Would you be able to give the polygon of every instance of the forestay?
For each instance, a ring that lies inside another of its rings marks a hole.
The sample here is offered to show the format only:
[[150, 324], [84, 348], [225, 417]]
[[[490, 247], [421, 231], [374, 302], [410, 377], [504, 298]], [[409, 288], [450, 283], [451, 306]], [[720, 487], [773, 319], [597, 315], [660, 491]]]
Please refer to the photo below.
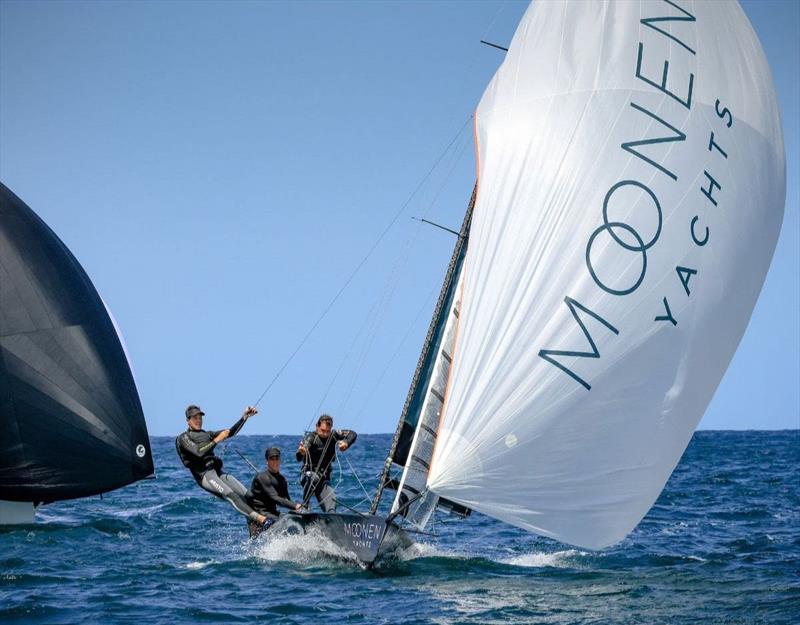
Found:
[[655, 1], [635, 2], [538, 2], [527, 10], [503, 64], [488, 87], [477, 110], [479, 185], [464, 273], [461, 314], [450, 382], [428, 483], [433, 493], [531, 531], [591, 549], [621, 541], [651, 508], [688, 443], [743, 335], [771, 259], [782, 219], [785, 193], [784, 149], [775, 92], [763, 50], [738, 3]]

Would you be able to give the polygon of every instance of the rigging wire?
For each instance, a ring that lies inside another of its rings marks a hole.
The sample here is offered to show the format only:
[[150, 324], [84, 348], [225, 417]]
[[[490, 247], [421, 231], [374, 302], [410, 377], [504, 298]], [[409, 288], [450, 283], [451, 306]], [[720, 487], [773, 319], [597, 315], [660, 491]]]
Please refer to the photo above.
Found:
[[[341, 414], [349, 403], [353, 391], [385, 319], [385, 315], [377, 314], [387, 308], [397, 292], [400, 282], [397, 276], [403, 272], [418, 240], [422, 229], [418, 227], [408, 234], [399, 252], [379, 294], [376, 298], [343, 356], [314, 413], [310, 415], [306, 429], [309, 430], [352, 355], [357, 352], [361, 354], [355, 359], [358, 364], [349, 381], [344, 387], [348, 391], [345, 397], [337, 406], [336, 414]], [[462, 128], [456, 138], [457, 142], [451, 142], [448, 148], [456, 146], [451, 152], [453, 156], [452, 163], [443, 177], [440, 185], [433, 198], [422, 211], [422, 215], [427, 215], [433, 207], [452, 176], [456, 166], [463, 158], [464, 153], [469, 144], [469, 136]], [[356, 351], [356, 347], [362, 339], [364, 344]]]
[[[351, 472], [356, 479], [359, 485], [367, 498], [370, 498], [370, 495], [359, 478], [357, 473], [355, 469], [347, 456], [345, 456], [345, 459]], [[338, 461], [338, 454], [337, 456], [337, 463]], [[340, 469], [341, 471], [341, 466]]]
[[[383, 299], [390, 301], [393, 295], [393, 291], [387, 298], [381, 295], [371, 309], [358, 331], [346, 353], [342, 359], [314, 414], [318, 414], [343, 369], [346, 362], [352, 353], [365, 327], [369, 325], [371, 316], [376, 308], [380, 308], [380, 304]], [[444, 180], [439, 189], [422, 214], [427, 215], [435, 204], [449, 181], [456, 166], [464, 156], [461, 148], [456, 150], [457, 158], [453, 163], [449, 172], [445, 175]], [[480, 39], [485, 39], [498, 19], [501, 13], [505, 10], [509, 0], [505, 0], [497, 9]], [[387, 284], [397, 283], [391, 279], [397, 272], [397, 267], [402, 260], [406, 262], [410, 251], [409, 237], [402, 252], [389, 277]], [[405, 204], [408, 204], [434, 170], [436, 166], [440, 162], [454, 141], [451, 142]], [[465, 75], [470, 75], [472, 67], [476, 64], [478, 56], [477, 52], [473, 56]], [[359, 366], [356, 374], [351, 378], [351, 382], [347, 387], [352, 389], [354, 382], [363, 366], [363, 361]], [[349, 399], [349, 394], [339, 412], [343, 411]], [[463, 126], [455, 138], [462, 136]], [[308, 426], [313, 422], [314, 415], [312, 415]], [[466, 76], [460, 82], [466, 82]], [[367, 353], [371, 350], [367, 348]]]
[[[307, 428], [310, 430], [313, 423], [365, 329], [371, 327], [365, 335], [365, 344], [362, 348], [358, 366], [352, 376], [344, 402], [339, 407], [339, 412], [343, 412], [351, 397], [355, 387], [355, 382], [359, 377], [377, 337], [384, 316], [376, 314], [389, 305], [397, 289], [398, 281], [394, 278], [406, 264], [413, 248], [412, 235], [408, 235], [403, 249], [399, 255], [379, 297], [375, 301], [338, 366], [334, 375], [320, 401], [314, 414], [310, 416]], [[420, 316], [427, 308], [435, 288], [428, 295], [384, 368], [366, 400], [356, 414], [356, 422], [360, 420], [380, 384], [416, 325]], [[427, 215], [436, 203], [449, 182], [459, 162], [463, 159], [465, 145], [454, 149], [452, 162], [433, 197], [428, 203], [422, 214]], [[367, 501], [371, 498], [359, 476], [347, 457], [345, 457], [350, 470], [364, 493]], [[339, 484], [342, 480], [342, 468], [337, 454], [336, 459], [339, 471]], [[456, 138], [464, 138], [463, 126]], [[455, 142], [451, 142], [448, 147], [452, 147]], [[416, 228], [417, 234], [421, 228]]]
[[[396, 355], [397, 352], [402, 345], [405, 341], [406, 337], [404, 336], [394, 355], [392, 357], [384, 370], [378, 380], [378, 383], [372, 385], [372, 391], [360, 410], [358, 412], [356, 416], [356, 420], [360, 419], [364, 412], [367, 408], [372, 397], [379, 384], [388, 370], [389, 366]], [[489, 32], [492, 28], [502, 12], [506, 8], [507, 0], [505, 0], [495, 13], [491, 21], [487, 27], [481, 39], [482, 43], [483, 43], [487, 36]], [[445, 178], [445, 184], [442, 185], [439, 190], [429, 205], [427, 211], [437, 202], [439, 196], [443, 190], [445, 185], [457, 163], [460, 157], [453, 164], [451, 170]], [[477, 61], [477, 56], [473, 56], [473, 60], [470, 64], [468, 74]], [[387, 475], [386, 480], [387, 484], [391, 478]], [[379, 489], [386, 485], [380, 485], [380, 476], [379, 479]], [[358, 372], [363, 365], [363, 359], [362, 362], [359, 366]], [[349, 392], [352, 393], [352, 386]], [[362, 484], [362, 489], [366, 492]], [[466, 82], [465, 78], [461, 81]], [[357, 474], [356, 476], [357, 480], [358, 478]], [[434, 511], [434, 517], [435, 515], [435, 509]], [[348, 398], [349, 400], [349, 393]]]
[[[380, 315], [376, 318], [368, 341], [363, 348], [358, 365], [352, 376], [346, 397], [340, 409], [342, 413], [348, 405], [358, 380], [375, 343], [385, 315]], [[449, 183], [456, 168], [463, 158], [466, 144], [454, 150], [454, 157], [450, 166], [443, 178], [439, 187], [423, 212], [423, 216], [428, 215]], [[402, 267], [400, 261], [397, 262], [387, 283], [393, 287], [387, 293], [381, 305], [381, 309], [387, 308], [398, 289], [399, 281], [394, 276], [399, 273], [408, 262], [413, 246], [409, 237], [406, 242], [405, 255], [402, 259]], [[417, 228], [415, 232], [419, 232], [421, 228]], [[467, 134], [461, 134], [462, 139]]]
[[[359, 409], [356, 413], [355, 421], [359, 422], [363, 416], [369, 403], [392, 364], [409, 337], [417, 322], [422, 313], [427, 309], [428, 303], [431, 298], [437, 291], [439, 287], [434, 287], [425, 299], [422, 306], [417, 313], [414, 319], [399, 342], [394, 352], [387, 362], [377, 381], [371, 385], [371, 391]], [[422, 214], [427, 215], [438, 200], [447, 183], [452, 176], [456, 166], [463, 157], [463, 152], [459, 151], [458, 158], [454, 161], [443, 182], [428, 206]]]
[[249, 465], [251, 469], [258, 473], [260, 472], [260, 469], [253, 463], [242, 453], [237, 449], [234, 448], [234, 452], [241, 457], [244, 462]]
[[296, 347], [275, 374], [259, 397], [252, 405], [256, 408], [278, 379], [329, 312], [380, 244], [388, 232], [392, 228], [418, 191], [433, 172], [452, 146], [461, 135], [471, 119], [471, 115], [462, 125], [456, 134], [447, 145], [431, 167], [387, 225], [341, 287], [334, 296]]
[[[372, 386], [371, 391], [356, 414], [355, 420], [358, 421], [362, 418], [381, 383], [413, 331], [417, 326], [418, 321], [424, 312], [429, 309], [430, 301], [437, 292], [437, 288], [435, 286], [429, 293], [406, 332], [400, 341], [392, 356], [388, 359], [384, 368], [377, 380]], [[378, 475], [379, 480], [381, 475]]]
[[[468, 85], [474, 78], [477, 75], [475, 70], [479, 59], [485, 56], [482, 45], [476, 45], [472, 54], [469, 63], [462, 64], [463, 70], [458, 78], [457, 76], [452, 84], [454, 84], [453, 91], [459, 93], [464, 92]], [[508, 0], [501, 2], [498, 7], [479, 40], [486, 40], [488, 36], [501, 14], [506, 8], [508, 4]], [[455, 118], [458, 113], [454, 113], [451, 119]], [[481, 92], [476, 93], [479, 97]], [[480, 84], [485, 85], [485, 83]]]

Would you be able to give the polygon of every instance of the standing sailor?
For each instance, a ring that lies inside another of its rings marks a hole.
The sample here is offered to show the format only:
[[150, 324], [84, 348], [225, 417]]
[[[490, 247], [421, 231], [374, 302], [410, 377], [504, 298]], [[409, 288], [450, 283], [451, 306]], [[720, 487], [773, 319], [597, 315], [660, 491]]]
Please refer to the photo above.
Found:
[[253, 479], [250, 492], [246, 500], [253, 509], [267, 518], [267, 524], [261, 525], [248, 520], [248, 527], [251, 538], [255, 538], [279, 516], [278, 505], [291, 510], [300, 511], [304, 504], [293, 501], [290, 497], [286, 478], [280, 473], [281, 453], [279, 447], [270, 447], [265, 452], [265, 458], [267, 462], [267, 470], [258, 473]]
[[233, 476], [222, 471], [223, 461], [214, 455], [214, 447], [219, 443], [237, 434], [249, 418], [258, 413], [254, 407], [248, 407], [239, 419], [231, 428], [219, 431], [206, 431], [202, 429], [204, 412], [197, 405], [189, 405], [185, 412], [188, 430], [176, 438], [176, 450], [182, 462], [191, 472], [193, 477], [200, 487], [216, 496], [226, 500], [239, 512], [247, 517], [250, 522], [261, 524], [265, 523], [267, 517], [252, 509], [245, 500], [247, 489]]
[[327, 414], [322, 414], [318, 420], [315, 432], [307, 433], [300, 443], [296, 453], [297, 460], [303, 463], [303, 470], [301, 482], [304, 488], [304, 504], [309, 501], [312, 494], [316, 496], [321, 508], [325, 512], [336, 512], [336, 502], [334, 489], [330, 485], [330, 479], [337, 449], [344, 452], [354, 443], [357, 437], [357, 432], [350, 430], [333, 430], [333, 418]]

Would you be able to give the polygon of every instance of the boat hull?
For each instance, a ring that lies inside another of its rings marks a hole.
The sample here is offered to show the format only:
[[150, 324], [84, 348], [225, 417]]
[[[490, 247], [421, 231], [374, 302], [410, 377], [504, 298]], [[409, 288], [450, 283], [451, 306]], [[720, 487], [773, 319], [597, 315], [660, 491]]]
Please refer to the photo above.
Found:
[[414, 543], [403, 530], [383, 516], [371, 515], [328, 513], [291, 513], [281, 516], [271, 528], [269, 532], [304, 533], [314, 532], [322, 535], [344, 551], [355, 556], [360, 561], [370, 567], [380, 557], [410, 546]]

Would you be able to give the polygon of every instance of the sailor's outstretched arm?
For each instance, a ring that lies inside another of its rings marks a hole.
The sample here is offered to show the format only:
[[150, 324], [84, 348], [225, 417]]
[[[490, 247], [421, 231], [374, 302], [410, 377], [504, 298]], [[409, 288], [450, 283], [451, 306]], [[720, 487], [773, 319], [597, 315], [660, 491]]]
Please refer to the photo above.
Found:
[[235, 436], [242, 428], [245, 422], [253, 415], [257, 414], [257, 410], [253, 407], [248, 407], [244, 412], [240, 418], [230, 429], [229, 438]]
[[357, 433], [352, 430], [339, 430], [335, 432], [335, 438], [339, 444], [339, 448], [343, 451], [352, 445], [356, 441], [357, 437]]

